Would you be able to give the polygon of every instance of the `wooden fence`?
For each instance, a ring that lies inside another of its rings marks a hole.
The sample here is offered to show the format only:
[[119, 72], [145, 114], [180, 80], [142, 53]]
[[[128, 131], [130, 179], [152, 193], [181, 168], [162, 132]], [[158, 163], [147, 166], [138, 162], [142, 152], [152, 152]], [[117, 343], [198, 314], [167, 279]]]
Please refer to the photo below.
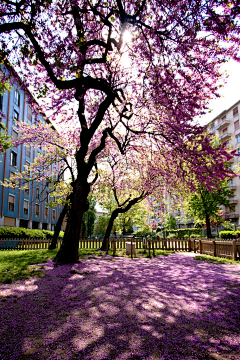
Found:
[[[143, 249], [148, 249], [148, 251], [162, 250], [185, 251], [193, 251], [196, 253], [205, 254], [232, 259], [240, 258], [240, 240], [230, 240], [190, 239], [152, 239], [144, 240], [141, 238], [132, 239], [120, 238], [114, 238], [109, 241], [110, 248], [113, 248], [117, 250], [126, 249], [126, 242], [130, 242], [135, 243], [136, 250]], [[5, 248], [1, 246], [1, 241], [5, 243], [13, 241], [18, 241], [18, 246], [13, 247], [9, 246], [8, 249], [30, 250], [39, 249], [47, 249], [52, 241], [49, 239], [5, 239], [0, 241], [0, 249]], [[102, 243], [102, 239], [95, 238], [91, 239], [79, 239], [79, 249], [100, 249]], [[60, 248], [63, 239], [58, 239], [57, 244], [57, 248]]]

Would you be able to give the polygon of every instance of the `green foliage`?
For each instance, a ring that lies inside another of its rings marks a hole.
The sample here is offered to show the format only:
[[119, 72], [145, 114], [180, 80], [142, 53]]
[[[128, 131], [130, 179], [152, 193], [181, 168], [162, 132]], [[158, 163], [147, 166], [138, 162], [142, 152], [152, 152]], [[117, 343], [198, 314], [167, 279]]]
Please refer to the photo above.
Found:
[[197, 238], [201, 238], [203, 237], [199, 234], [194, 233], [190, 235], [190, 238], [197, 239]]
[[222, 239], [234, 239], [236, 238], [236, 234], [238, 234], [240, 238], [240, 231], [222, 231], [219, 233], [219, 237]]
[[91, 236], [94, 232], [94, 228], [96, 216], [96, 210], [95, 208], [96, 204], [96, 200], [93, 196], [89, 196], [88, 198], [89, 204], [89, 209], [83, 215], [81, 227], [81, 232], [82, 236]]
[[[13, 239], [51, 239], [53, 236], [54, 232], [52, 231], [45, 230], [29, 229], [18, 227], [20, 228], [14, 227], [0, 227], [0, 239], [12, 238]], [[59, 238], [63, 238], [64, 233], [62, 230], [59, 235]]]
[[188, 228], [184, 229], [168, 230], [165, 230], [165, 235], [168, 239], [171, 234], [171, 238], [187, 238], [191, 237], [192, 234], [197, 235], [202, 235], [202, 229], [200, 228]]
[[[94, 228], [94, 233], [95, 235], [99, 235], [103, 236], [105, 233], [108, 225], [109, 219], [110, 216], [99, 215], [97, 218]], [[115, 229], [115, 225], [113, 228], [113, 232]]]
[[217, 217], [217, 215], [220, 210], [220, 206], [223, 205], [231, 207], [228, 197], [232, 197], [233, 196], [230, 189], [227, 181], [225, 181], [220, 183], [212, 188], [213, 192], [207, 189], [203, 188], [203, 186], [198, 185], [198, 191], [190, 194], [188, 198], [185, 203], [185, 211], [188, 218], [194, 218], [196, 222], [201, 222], [205, 223], [207, 217], [210, 222], [210, 217]]
[[174, 218], [171, 214], [167, 220], [166, 227], [168, 229], [177, 229], [177, 223], [175, 218]]
[[144, 225], [146, 226], [143, 226], [139, 229], [134, 232], [134, 237], [141, 237], [141, 236], [145, 237], [151, 234], [152, 234], [152, 233], [149, 226], [148, 225]]
[[8, 135], [7, 134], [7, 130], [4, 124], [0, 122], [0, 153], [4, 151], [7, 151], [12, 145], [11, 141], [12, 137]]
[[223, 221], [222, 224], [224, 228], [225, 231], [234, 231], [234, 223], [230, 220], [226, 221]]

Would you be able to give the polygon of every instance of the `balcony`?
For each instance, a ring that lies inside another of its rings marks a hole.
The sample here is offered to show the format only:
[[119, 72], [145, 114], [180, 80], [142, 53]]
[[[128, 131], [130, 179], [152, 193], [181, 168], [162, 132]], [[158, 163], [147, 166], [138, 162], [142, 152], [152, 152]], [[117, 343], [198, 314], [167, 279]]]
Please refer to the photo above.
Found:
[[238, 203], [238, 199], [236, 198], [229, 198], [229, 201], [230, 205], [234, 205]]
[[229, 185], [229, 189], [232, 191], [236, 190], [237, 186], [236, 188], [236, 185]]
[[230, 132], [226, 132], [224, 133], [220, 136], [220, 140], [223, 141], [229, 140], [232, 136]]
[[236, 212], [229, 212], [231, 213], [227, 213], [225, 216], [229, 219], [238, 219], [239, 218], [239, 214]]
[[221, 123], [216, 126], [216, 130], [220, 131], [222, 129], [230, 124], [230, 120], [228, 119], [224, 119], [226, 120], [221, 121]]
[[240, 126], [239, 128], [235, 130], [235, 136], [236, 136], [240, 135]]

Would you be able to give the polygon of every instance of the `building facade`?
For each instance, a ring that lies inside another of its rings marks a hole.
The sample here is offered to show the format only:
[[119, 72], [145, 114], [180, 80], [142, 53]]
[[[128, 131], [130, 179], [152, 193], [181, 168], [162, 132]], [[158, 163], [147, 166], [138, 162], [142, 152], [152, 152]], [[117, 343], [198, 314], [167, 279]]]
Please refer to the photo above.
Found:
[[[39, 229], [53, 230], [61, 210], [62, 206], [51, 208], [47, 206], [47, 200], [49, 200], [49, 190], [47, 181], [37, 182], [29, 182], [25, 183], [26, 187], [25, 191], [15, 188], [0, 186], [0, 226], [12, 226]], [[0, 96], [0, 121], [5, 124], [9, 135], [11, 135], [15, 140], [18, 136], [17, 130], [14, 125], [14, 121], [17, 120], [21, 122], [25, 122], [31, 125], [38, 121], [43, 123], [48, 122], [41, 114], [34, 115], [30, 106], [27, 102], [27, 96], [26, 91], [20, 89], [16, 79], [11, 79], [11, 90]], [[42, 152], [41, 148], [36, 147], [34, 148], [21, 145], [20, 146], [11, 148], [6, 152], [0, 155], [0, 180], [9, 179], [12, 174], [17, 171], [21, 172], [30, 166], [37, 154]]]
[[[239, 116], [240, 112], [240, 101], [221, 113], [211, 121], [208, 125], [208, 129], [213, 133], [218, 135], [221, 141], [228, 141], [228, 146], [232, 149], [237, 149], [237, 151], [240, 155], [240, 120]], [[231, 205], [233, 209], [226, 207], [224, 209], [226, 212], [226, 218], [231, 219], [234, 223], [235, 227], [240, 225], [239, 219], [240, 209], [240, 181], [239, 177], [234, 177], [229, 183], [230, 188], [234, 197], [229, 198]], [[235, 156], [230, 162], [231, 168], [237, 168], [240, 164], [240, 156]]]

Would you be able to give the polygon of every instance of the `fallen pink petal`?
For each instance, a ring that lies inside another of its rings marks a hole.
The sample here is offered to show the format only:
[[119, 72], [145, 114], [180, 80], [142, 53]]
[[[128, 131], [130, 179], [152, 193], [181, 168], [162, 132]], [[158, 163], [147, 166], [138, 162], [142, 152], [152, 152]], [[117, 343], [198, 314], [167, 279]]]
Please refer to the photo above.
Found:
[[78, 264], [54, 267], [50, 259], [44, 266], [44, 277], [32, 277], [28, 280], [18, 280], [13, 284], [0, 284], [0, 319], [1, 323], [0, 336], [0, 359], [16, 360], [31, 359], [79, 359], [100, 360], [113, 359], [117, 360], [138, 359], [188, 360], [203, 359], [223, 359], [240, 360], [240, 264], [214, 264], [195, 260], [192, 254], [172, 254], [167, 257], [159, 257], [152, 259], [142, 258], [134, 259], [109, 257], [84, 259]]

